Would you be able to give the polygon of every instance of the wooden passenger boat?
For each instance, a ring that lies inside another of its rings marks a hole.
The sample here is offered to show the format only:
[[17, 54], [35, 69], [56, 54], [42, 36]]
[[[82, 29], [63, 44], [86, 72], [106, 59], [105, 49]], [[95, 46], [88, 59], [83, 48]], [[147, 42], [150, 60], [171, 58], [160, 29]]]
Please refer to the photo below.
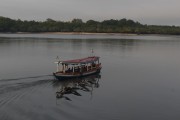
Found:
[[66, 79], [82, 77], [90, 75], [97, 73], [99, 73], [102, 67], [101, 68], [101, 63], [99, 62], [99, 58], [101, 57], [95, 56], [90, 56], [92, 57], [88, 57], [80, 59], [69, 60], [63, 61], [59, 61], [55, 62], [57, 65], [57, 71], [54, 73], [53, 74], [57, 79], [62, 80]]

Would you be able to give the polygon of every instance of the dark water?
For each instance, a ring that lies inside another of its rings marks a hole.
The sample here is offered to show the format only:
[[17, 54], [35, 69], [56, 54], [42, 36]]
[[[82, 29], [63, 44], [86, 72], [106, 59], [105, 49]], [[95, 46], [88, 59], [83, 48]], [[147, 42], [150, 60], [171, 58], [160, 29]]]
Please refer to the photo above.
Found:
[[[146, 35], [142, 36], [112, 35], [76, 35], [20, 34], [0, 34], [0, 120], [79, 120], [171, 120], [169, 119], [176, 120], [180, 119], [179, 110], [180, 112], [180, 36], [160, 36]], [[100, 56], [103, 68], [100, 75], [90, 76], [85, 78], [62, 82], [54, 80], [52, 74], [56, 69], [56, 65], [53, 63], [57, 55], [63, 60], [89, 56], [92, 48], [94, 49], [96, 55]], [[64, 89], [68, 90], [61, 95], [57, 94]]]

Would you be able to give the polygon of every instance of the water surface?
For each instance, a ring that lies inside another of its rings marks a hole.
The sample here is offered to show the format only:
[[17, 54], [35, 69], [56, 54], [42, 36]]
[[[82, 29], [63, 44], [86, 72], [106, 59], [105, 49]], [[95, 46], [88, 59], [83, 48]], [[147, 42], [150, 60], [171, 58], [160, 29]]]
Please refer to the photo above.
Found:
[[[180, 36], [174, 36], [142, 35], [102, 35], [74, 35], [30, 34], [0, 34], [0, 115], [0, 119], [5, 120], [33, 119], [34, 120], [57, 120], [61, 119], [68, 120], [91, 120], [95, 119], [100, 120], [154, 120], [159, 120], [180, 119], [179, 110], [180, 112], [180, 58]], [[100, 56], [100, 59], [103, 67], [99, 76], [92, 76], [78, 80], [61, 82], [54, 80], [52, 74], [56, 69], [54, 62], [57, 55], [62, 60], [85, 57], [89, 56], [92, 48], [94, 49], [96, 55]], [[58, 91], [66, 87], [72, 91], [62, 96], [57, 96]]]

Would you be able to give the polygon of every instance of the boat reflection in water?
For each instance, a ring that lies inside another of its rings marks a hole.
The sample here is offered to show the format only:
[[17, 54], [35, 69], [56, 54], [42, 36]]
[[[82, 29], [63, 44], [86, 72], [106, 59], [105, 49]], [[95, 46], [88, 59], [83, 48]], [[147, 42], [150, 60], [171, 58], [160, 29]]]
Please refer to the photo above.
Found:
[[101, 79], [101, 75], [99, 74], [95, 74], [93, 75], [92, 75], [85, 77], [73, 79], [62, 81], [57, 81], [58, 83], [58, 89], [56, 93], [56, 98], [59, 99], [63, 99], [67, 100], [72, 101], [69, 97], [71, 96], [69, 95], [83, 96], [79, 93], [86, 92], [90, 92], [92, 96], [93, 88], [98, 88], [99, 86], [99, 82], [98, 84], [100, 77]]

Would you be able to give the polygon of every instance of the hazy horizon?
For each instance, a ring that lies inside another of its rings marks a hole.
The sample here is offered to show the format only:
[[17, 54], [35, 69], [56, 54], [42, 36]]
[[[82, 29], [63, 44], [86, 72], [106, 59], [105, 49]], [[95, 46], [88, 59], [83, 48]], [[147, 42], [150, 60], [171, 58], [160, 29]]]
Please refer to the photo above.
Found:
[[46, 0], [41, 0], [37, 1], [33, 0], [29, 1], [23, 0], [0, 0], [1, 4], [0, 5], [0, 16], [8, 17], [12, 19], [30, 20], [43, 21], [49, 18], [56, 20], [66, 21], [70, 21], [75, 18], [81, 19], [85, 21], [92, 19], [93, 20], [99, 21], [111, 19], [118, 19], [118, 20], [123, 18], [130, 19], [137, 21], [143, 24], [154, 25], [173, 25], [180, 26], [180, 17], [178, 13], [180, 10], [180, 1], [176, 0], [156, 0], [151, 1], [145, 0], [132, 0], [134, 1], [126, 0], [95, 0], [88, 1], [86, 0], [54, 0], [50, 1]]

